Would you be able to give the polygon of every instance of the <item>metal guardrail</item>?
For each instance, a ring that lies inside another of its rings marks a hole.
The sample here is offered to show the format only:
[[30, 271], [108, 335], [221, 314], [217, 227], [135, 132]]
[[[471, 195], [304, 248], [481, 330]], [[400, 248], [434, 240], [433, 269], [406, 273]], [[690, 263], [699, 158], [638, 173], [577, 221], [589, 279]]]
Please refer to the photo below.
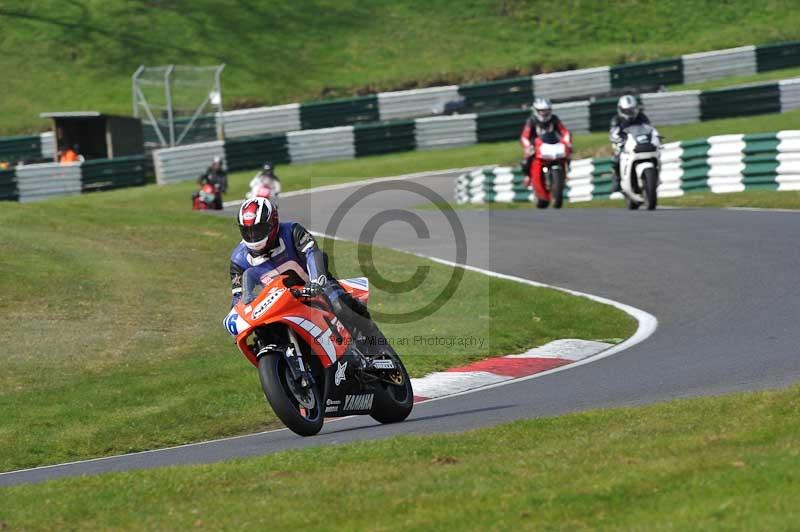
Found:
[[231, 138], [246, 137], [287, 132], [301, 129], [300, 110], [300, 104], [295, 103], [286, 105], [229, 111], [223, 113], [225, 138]]
[[82, 189], [81, 176], [81, 164], [77, 163], [66, 165], [55, 163], [46, 163], [18, 166], [15, 170], [20, 202], [26, 202], [37, 201], [60, 196], [80, 194]]
[[168, 184], [176, 182], [196, 179], [199, 175], [207, 169], [214, 157], [218, 156], [224, 158], [225, 154], [223, 140], [162, 149], [153, 151], [154, 167], [158, 184]]
[[418, 149], [425, 149], [464, 146], [477, 143], [477, 114], [467, 114], [442, 117], [416, 119], [416, 144]]
[[355, 143], [353, 126], [342, 126], [338, 127], [291, 132], [287, 134], [289, 153], [292, 162], [308, 162], [330, 160], [351, 159], [355, 157]]

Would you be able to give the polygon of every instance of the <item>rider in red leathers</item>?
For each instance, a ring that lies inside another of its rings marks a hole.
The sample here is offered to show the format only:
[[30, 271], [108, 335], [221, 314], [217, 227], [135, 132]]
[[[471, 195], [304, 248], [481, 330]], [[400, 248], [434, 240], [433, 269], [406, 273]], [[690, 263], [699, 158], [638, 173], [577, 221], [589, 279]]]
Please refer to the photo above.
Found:
[[533, 114], [526, 122], [520, 138], [525, 155], [523, 166], [526, 175], [525, 186], [533, 185], [533, 189], [537, 198], [540, 202], [540, 206], [546, 206], [550, 200], [550, 193], [547, 189], [543, 180], [541, 160], [536, 155], [538, 146], [542, 143], [542, 136], [553, 132], [567, 148], [567, 159], [571, 150], [571, 133], [556, 115], [552, 114], [552, 105], [549, 99], [537, 98], [533, 103]]

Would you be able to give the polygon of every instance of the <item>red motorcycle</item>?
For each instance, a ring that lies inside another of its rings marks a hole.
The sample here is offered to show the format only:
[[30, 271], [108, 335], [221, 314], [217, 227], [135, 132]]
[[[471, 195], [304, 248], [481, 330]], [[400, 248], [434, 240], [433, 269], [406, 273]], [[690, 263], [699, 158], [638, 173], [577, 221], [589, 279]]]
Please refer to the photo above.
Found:
[[219, 210], [223, 209], [222, 200], [222, 196], [219, 185], [208, 182], [204, 182], [199, 191], [197, 191], [192, 194], [193, 206], [192, 205], [193, 210], [206, 210], [210, 209]]
[[[276, 414], [287, 427], [299, 435], [310, 436], [320, 432], [325, 417], [369, 415], [382, 424], [403, 421], [413, 409], [413, 391], [409, 376], [400, 358], [382, 333], [376, 338], [356, 337], [336, 318], [325, 295], [306, 297], [298, 287], [303, 284], [296, 275], [281, 275], [274, 278], [258, 279], [255, 269], [251, 268], [243, 274], [243, 296], [223, 321], [225, 328], [233, 336], [240, 351], [258, 370], [262, 388], [268, 402]], [[366, 277], [339, 281], [343, 288], [366, 305], [368, 297], [368, 282]]]
[[570, 149], [568, 145], [562, 141], [555, 132], [549, 132], [534, 141], [535, 150], [532, 159], [529, 170], [526, 174], [525, 185], [529, 186], [532, 180], [534, 192], [537, 200], [537, 207], [546, 209], [552, 200], [554, 208], [558, 209], [562, 207]]

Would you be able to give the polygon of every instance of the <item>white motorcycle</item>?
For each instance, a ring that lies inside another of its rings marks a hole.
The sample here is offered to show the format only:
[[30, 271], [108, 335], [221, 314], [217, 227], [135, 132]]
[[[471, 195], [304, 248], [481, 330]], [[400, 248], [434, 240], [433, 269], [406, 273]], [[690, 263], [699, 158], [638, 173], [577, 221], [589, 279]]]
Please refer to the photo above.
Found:
[[246, 199], [253, 199], [259, 197], [263, 197], [269, 199], [276, 205], [280, 191], [280, 181], [273, 179], [266, 182], [256, 175], [249, 184], [250, 192], [246, 193]]
[[620, 184], [628, 209], [635, 210], [644, 204], [648, 210], [655, 210], [657, 203], [657, 190], [659, 183], [661, 140], [657, 130], [649, 125], [644, 124], [629, 127], [626, 131], [626, 136], [620, 148]]

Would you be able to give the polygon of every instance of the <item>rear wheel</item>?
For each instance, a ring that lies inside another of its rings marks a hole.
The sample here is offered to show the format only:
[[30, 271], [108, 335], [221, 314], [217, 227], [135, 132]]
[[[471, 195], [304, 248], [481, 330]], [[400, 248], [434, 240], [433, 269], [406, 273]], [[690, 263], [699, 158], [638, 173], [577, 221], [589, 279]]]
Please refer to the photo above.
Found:
[[405, 420], [412, 411], [414, 402], [413, 391], [410, 378], [402, 361], [395, 351], [387, 342], [381, 354], [375, 358], [391, 359], [394, 364], [396, 370], [384, 373], [387, 378], [377, 383], [373, 404], [370, 414], [372, 418], [381, 423], [393, 423]]
[[304, 436], [316, 435], [322, 428], [324, 419], [323, 408], [320, 392], [316, 383], [303, 388], [293, 378], [286, 360], [282, 354], [275, 353], [261, 357], [258, 368], [262, 388], [268, 402], [276, 414], [287, 427], [297, 434]]
[[655, 168], [646, 168], [643, 173], [644, 189], [645, 203], [647, 210], [654, 210], [657, 205], [658, 174]]
[[541, 209], [545, 209], [548, 207], [549, 203], [547, 200], [539, 199], [537, 199], [537, 208]]
[[564, 179], [564, 175], [560, 166], [554, 166], [551, 171], [551, 195], [553, 202], [553, 208], [560, 209], [563, 205]]
[[626, 201], [627, 208], [630, 210], [637, 210], [640, 206], [641, 204], [633, 199], [626, 195], [625, 199]]

